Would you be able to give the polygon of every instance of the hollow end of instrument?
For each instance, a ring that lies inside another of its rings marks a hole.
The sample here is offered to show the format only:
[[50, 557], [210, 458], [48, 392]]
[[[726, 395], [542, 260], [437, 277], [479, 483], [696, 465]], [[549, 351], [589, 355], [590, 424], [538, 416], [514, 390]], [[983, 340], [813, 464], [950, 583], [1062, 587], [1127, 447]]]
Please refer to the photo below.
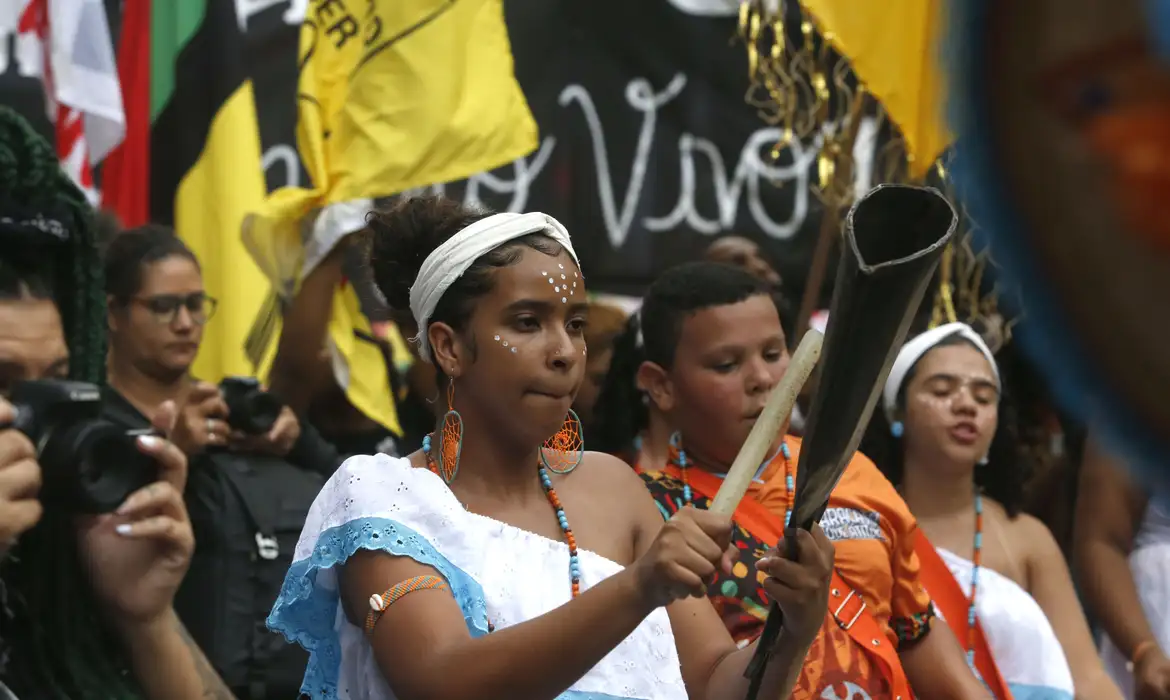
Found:
[[958, 217], [951, 203], [936, 189], [907, 185], [882, 185], [873, 189], [857, 202], [848, 215], [846, 235], [862, 272], [871, 272], [880, 268], [898, 266], [941, 252], [957, 226]]

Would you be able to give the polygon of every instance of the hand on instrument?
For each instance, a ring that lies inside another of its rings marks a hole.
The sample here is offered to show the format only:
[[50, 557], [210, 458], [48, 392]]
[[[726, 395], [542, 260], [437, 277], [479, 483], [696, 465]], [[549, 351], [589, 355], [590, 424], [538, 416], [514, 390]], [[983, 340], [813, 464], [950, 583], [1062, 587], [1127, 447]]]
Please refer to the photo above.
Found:
[[1170, 659], [1158, 649], [1154, 649], [1141, 656], [1133, 670], [1134, 684], [1136, 700], [1170, 700]]
[[818, 633], [825, 616], [835, 556], [834, 547], [819, 525], [814, 525], [812, 532], [791, 528], [787, 534], [796, 538], [796, 560], [788, 560], [783, 553], [788, 544], [782, 539], [777, 548], [770, 550], [757, 562], [757, 569], [767, 575], [762, 585], [771, 599], [779, 605], [784, 614], [784, 629], [803, 642], [811, 643]]
[[688, 597], [706, 597], [708, 585], [720, 570], [730, 572], [738, 551], [731, 543], [732, 524], [729, 518], [706, 511], [686, 506], [665, 523], [649, 549], [634, 563], [640, 590], [650, 604], [657, 607]]
[[290, 407], [285, 406], [269, 431], [263, 435], [248, 435], [240, 431], [232, 431], [229, 440], [232, 449], [239, 452], [268, 454], [280, 457], [287, 456], [300, 437], [301, 429], [298, 417]]
[[202, 453], [209, 447], [226, 445], [231, 431], [226, 421], [229, 411], [218, 386], [204, 382], [198, 382], [192, 387], [185, 403], [180, 409], [178, 419], [170, 439], [190, 458]]
[[[0, 557], [6, 552], [22, 534], [33, 527], [41, 519], [42, 507], [37, 497], [41, 484], [41, 470], [36, 458], [35, 448], [25, 435], [13, 428], [0, 430]], [[0, 398], [0, 425], [11, 425], [15, 419], [15, 409], [6, 401]]]

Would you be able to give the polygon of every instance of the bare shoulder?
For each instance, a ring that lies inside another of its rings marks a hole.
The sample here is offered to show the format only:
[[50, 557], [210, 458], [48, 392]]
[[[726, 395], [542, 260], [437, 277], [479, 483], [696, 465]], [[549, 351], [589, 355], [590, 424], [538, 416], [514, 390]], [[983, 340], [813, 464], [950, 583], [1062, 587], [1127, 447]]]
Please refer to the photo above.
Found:
[[1037, 518], [1027, 513], [1020, 513], [1014, 518], [1007, 519], [1007, 531], [1012, 541], [1022, 543], [1025, 549], [1028, 562], [1043, 564], [1047, 562], [1051, 562], [1054, 557], [1063, 561], [1063, 554], [1054, 536], [1047, 525]]
[[585, 483], [581, 484], [591, 490], [598, 489], [613, 495], [645, 492], [645, 486], [641, 479], [631, 466], [617, 457], [602, 452], [585, 452], [582, 463], [574, 474]]

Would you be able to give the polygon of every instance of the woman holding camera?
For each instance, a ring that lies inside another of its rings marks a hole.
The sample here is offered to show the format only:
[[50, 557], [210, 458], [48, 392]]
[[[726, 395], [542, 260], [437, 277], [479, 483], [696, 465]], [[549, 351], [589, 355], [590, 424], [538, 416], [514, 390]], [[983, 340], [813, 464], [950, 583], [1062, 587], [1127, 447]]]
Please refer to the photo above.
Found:
[[[5, 603], [0, 613], [0, 635], [6, 651], [0, 664], [0, 697], [75, 699], [81, 698], [166, 700], [231, 699], [231, 695], [176, 617], [171, 602], [189, 564], [193, 547], [191, 524], [181, 496], [187, 476], [185, 456], [172, 442], [156, 435], [139, 437], [138, 448], [157, 463], [158, 479], [126, 497], [115, 512], [82, 516], [51, 503], [43, 507], [36, 495], [42, 476], [31, 441], [13, 428], [13, 406], [0, 400], [0, 534], [11, 551], [0, 570]], [[0, 107], [0, 391], [4, 395], [19, 381], [65, 379], [100, 383], [104, 365], [104, 315], [98, 259], [91, 228], [91, 213], [82, 195], [59, 168], [53, 148], [12, 111]], [[174, 426], [175, 405], [166, 402], [150, 411], [154, 430], [167, 435]]]

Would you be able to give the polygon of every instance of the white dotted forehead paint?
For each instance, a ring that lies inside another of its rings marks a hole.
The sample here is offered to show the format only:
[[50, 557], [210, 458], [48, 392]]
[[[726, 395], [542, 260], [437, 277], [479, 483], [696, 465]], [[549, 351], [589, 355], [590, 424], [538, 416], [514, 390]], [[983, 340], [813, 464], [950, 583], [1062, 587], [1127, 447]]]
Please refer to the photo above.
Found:
[[499, 335], [495, 335], [494, 338], [495, 341], [500, 341], [500, 337]]
[[505, 340], [502, 342], [503, 347], [507, 347], [509, 346], [509, 342]]
[[577, 278], [578, 278], [578, 273], [576, 272], [574, 272], [574, 277]]
[[562, 280], [566, 279], [566, 276], [563, 272], [560, 276]]
[[513, 347], [510, 348], [510, 352], [512, 353], [516, 353], [517, 352], [517, 348], [513, 346]]
[[562, 264], [558, 264], [558, 267], [563, 270], [564, 269], [564, 265]]
[[566, 297], [562, 297], [562, 303], [567, 303], [567, 299]]
[[554, 286], [554, 292], [560, 293], [561, 289], [560, 286]]

